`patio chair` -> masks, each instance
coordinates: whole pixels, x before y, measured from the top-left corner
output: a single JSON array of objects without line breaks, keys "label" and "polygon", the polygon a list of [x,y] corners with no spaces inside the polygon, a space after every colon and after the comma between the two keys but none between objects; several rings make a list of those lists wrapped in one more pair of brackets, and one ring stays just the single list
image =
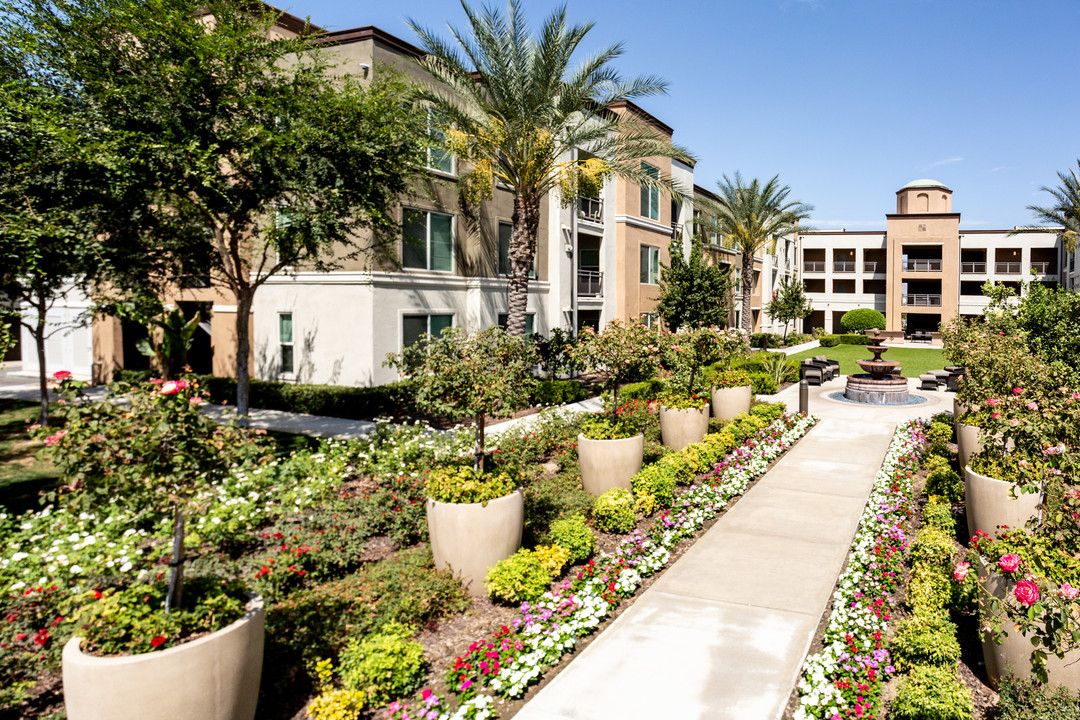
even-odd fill
[{"label": "patio chair", "polygon": [[823,356],[814,356],[812,359],[815,363],[823,366],[829,368],[831,377],[839,376],[839,369],[840,365],[838,361],[829,359],[822,355]]},{"label": "patio chair", "polygon": [[937,378],[935,375],[927,373],[919,376],[920,384],[919,390],[938,390],[938,383]]},{"label": "patio chair", "polygon": [[813,385],[821,385],[823,382],[823,371],[821,367],[815,364],[810,360],[803,360],[800,366],[800,378]]}]

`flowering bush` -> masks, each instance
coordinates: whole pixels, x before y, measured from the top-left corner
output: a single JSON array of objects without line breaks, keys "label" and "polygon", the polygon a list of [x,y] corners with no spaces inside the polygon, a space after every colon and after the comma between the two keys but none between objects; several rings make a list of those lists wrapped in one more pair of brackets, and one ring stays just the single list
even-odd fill
[{"label": "flowering bush", "polygon": [[509,495],[520,485],[521,479],[502,474],[483,474],[467,466],[437,468],[431,472],[426,483],[427,496],[439,502],[464,504],[481,503],[485,505],[488,501]]},{"label": "flowering bush", "polygon": [[749,373],[743,370],[729,369],[724,370],[713,371],[708,374],[709,381],[715,388],[730,388],[751,385],[751,377]]},{"label": "flowering bush", "polygon": [[633,379],[652,376],[656,369],[656,356],[659,351],[658,337],[655,331],[636,321],[612,320],[600,334],[590,327],[583,328],[578,343],[571,351],[571,357],[590,371],[606,373],[605,387],[613,396],[613,408],[618,408],[618,386]]},{"label": "flowering bush", "polygon": [[584,437],[594,440],[610,440],[630,438],[640,434],[641,430],[638,424],[631,419],[620,417],[617,409],[613,415],[606,413],[589,413],[581,419],[580,430]]},{"label": "flowering bush", "polygon": [[906,548],[905,531],[911,515],[912,476],[918,467],[919,453],[925,442],[923,424],[914,420],[898,428],[879,471],[856,533],[845,571],[839,579],[823,640],[824,650],[807,658],[798,686],[802,702],[795,715],[796,720],[879,717],[882,686],[895,671],[883,638],[893,612],[892,596],[902,578],[903,555]]},{"label": "flowering bush", "polygon": [[695,393],[691,394],[675,393],[668,392],[659,397],[659,403],[664,407],[671,409],[699,409],[707,406],[709,402],[709,396],[705,393]]},{"label": "flowering bush", "polygon": [[659,346],[661,350],[662,367],[670,373],[673,389],[678,389],[676,394],[691,395],[696,391],[708,389],[700,386],[699,369],[719,361],[729,361],[732,350],[729,343],[725,341],[727,336],[708,328],[697,328],[677,333],[661,333]]}]

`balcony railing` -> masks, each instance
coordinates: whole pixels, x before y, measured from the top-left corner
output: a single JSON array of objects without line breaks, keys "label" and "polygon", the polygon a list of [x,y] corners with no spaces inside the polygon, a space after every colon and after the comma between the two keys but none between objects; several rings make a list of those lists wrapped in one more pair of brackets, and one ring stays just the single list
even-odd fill
[{"label": "balcony railing", "polygon": [[1051,269],[1053,263],[1046,261],[1042,261],[1038,262],[1032,262],[1031,267],[1037,274],[1048,274],[1053,271]]},{"label": "balcony railing", "polygon": [[941,307],[941,294],[908,294],[902,296],[902,305],[906,306],[923,307]]},{"label": "balcony railing", "polygon": [[863,270],[866,273],[885,273],[885,263],[877,261],[864,261]]},{"label": "balcony railing", "polygon": [[986,272],[987,262],[961,262],[961,274],[985,274]]},{"label": "balcony railing", "polygon": [[1021,274],[1022,270],[1022,262],[995,262],[995,273],[1000,274]]},{"label": "balcony railing", "polygon": [[684,225],[680,223],[673,222],[671,226],[671,237],[674,239],[679,239],[683,235]]},{"label": "balcony railing", "polygon": [[578,269],[578,295],[582,297],[599,297],[603,295],[603,274],[601,271],[585,269]]},{"label": "balcony railing", "polygon": [[825,272],[825,261],[804,261],[803,266],[805,272]]},{"label": "balcony railing", "polygon": [[603,201],[595,198],[578,197],[579,211],[579,218],[598,223],[603,223]]},{"label": "balcony railing", "polygon": [[833,265],[834,269],[834,272],[841,273],[851,273],[855,272],[855,261],[834,261]]},{"label": "balcony railing", "polygon": [[909,259],[904,264],[904,271],[911,272],[941,272],[941,259]]}]

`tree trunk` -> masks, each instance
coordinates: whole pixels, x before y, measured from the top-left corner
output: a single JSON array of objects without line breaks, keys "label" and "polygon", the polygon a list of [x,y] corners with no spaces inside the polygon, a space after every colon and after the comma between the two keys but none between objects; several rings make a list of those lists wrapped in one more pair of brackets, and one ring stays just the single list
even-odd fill
[{"label": "tree trunk", "polygon": [[247,289],[236,293],[237,303],[236,328],[237,344],[236,348],[237,394],[236,402],[238,415],[245,418],[249,412],[249,398],[250,376],[249,366],[250,348],[250,314],[253,301],[253,290]]},{"label": "tree trunk", "polygon": [[691,367],[689,382],[688,385],[687,395],[693,395],[693,390],[696,371],[696,364]]},{"label": "tree trunk", "polygon": [[514,208],[512,216],[512,232],[509,245],[510,275],[508,283],[508,302],[507,333],[512,336],[525,336],[529,281],[529,274],[534,260],[539,221],[539,197],[534,194],[525,194],[517,193],[514,199]]},{"label": "tree trunk", "polygon": [[484,471],[485,445],[485,418],[483,413],[478,413],[476,417],[476,441],[474,469],[482,475]]},{"label": "tree trunk", "polygon": [[618,412],[618,397],[619,383],[617,379],[613,384],[612,387],[613,407],[611,417],[613,426],[618,420],[617,410]]},{"label": "tree trunk", "polygon": [[742,307],[741,328],[748,337],[753,332],[753,325],[751,313],[751,297],[753,289],[753,251],[745,248],[742,255]]},{"label": "tree trunk", "polygon": [[49,416],[49,393],[46,370],[45,331],[45,315],[46,311],[43,302],[38,308],[38,318],[32,330],[35,340],[39,372],[40,401],[39,418],[38,423],[43,427],[48,424]]}]

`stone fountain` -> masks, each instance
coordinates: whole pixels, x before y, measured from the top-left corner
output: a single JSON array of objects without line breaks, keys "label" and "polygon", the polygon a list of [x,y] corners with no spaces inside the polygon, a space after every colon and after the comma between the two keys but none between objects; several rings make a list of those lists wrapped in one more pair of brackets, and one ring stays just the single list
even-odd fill
[{"label": "stone fountain", "polygon": [[869,339],[866,349],[875,356],[869,360],[855,360],[864,373],[848,375],[844,396],[850,400],[871,404],[886,405],[907,404],[909,400],[908,382],[906,377],[898,374],[900,364],[894,361],[882,360],[881,355],[889,349],[883,345],[883,338],[876,334]]}]

